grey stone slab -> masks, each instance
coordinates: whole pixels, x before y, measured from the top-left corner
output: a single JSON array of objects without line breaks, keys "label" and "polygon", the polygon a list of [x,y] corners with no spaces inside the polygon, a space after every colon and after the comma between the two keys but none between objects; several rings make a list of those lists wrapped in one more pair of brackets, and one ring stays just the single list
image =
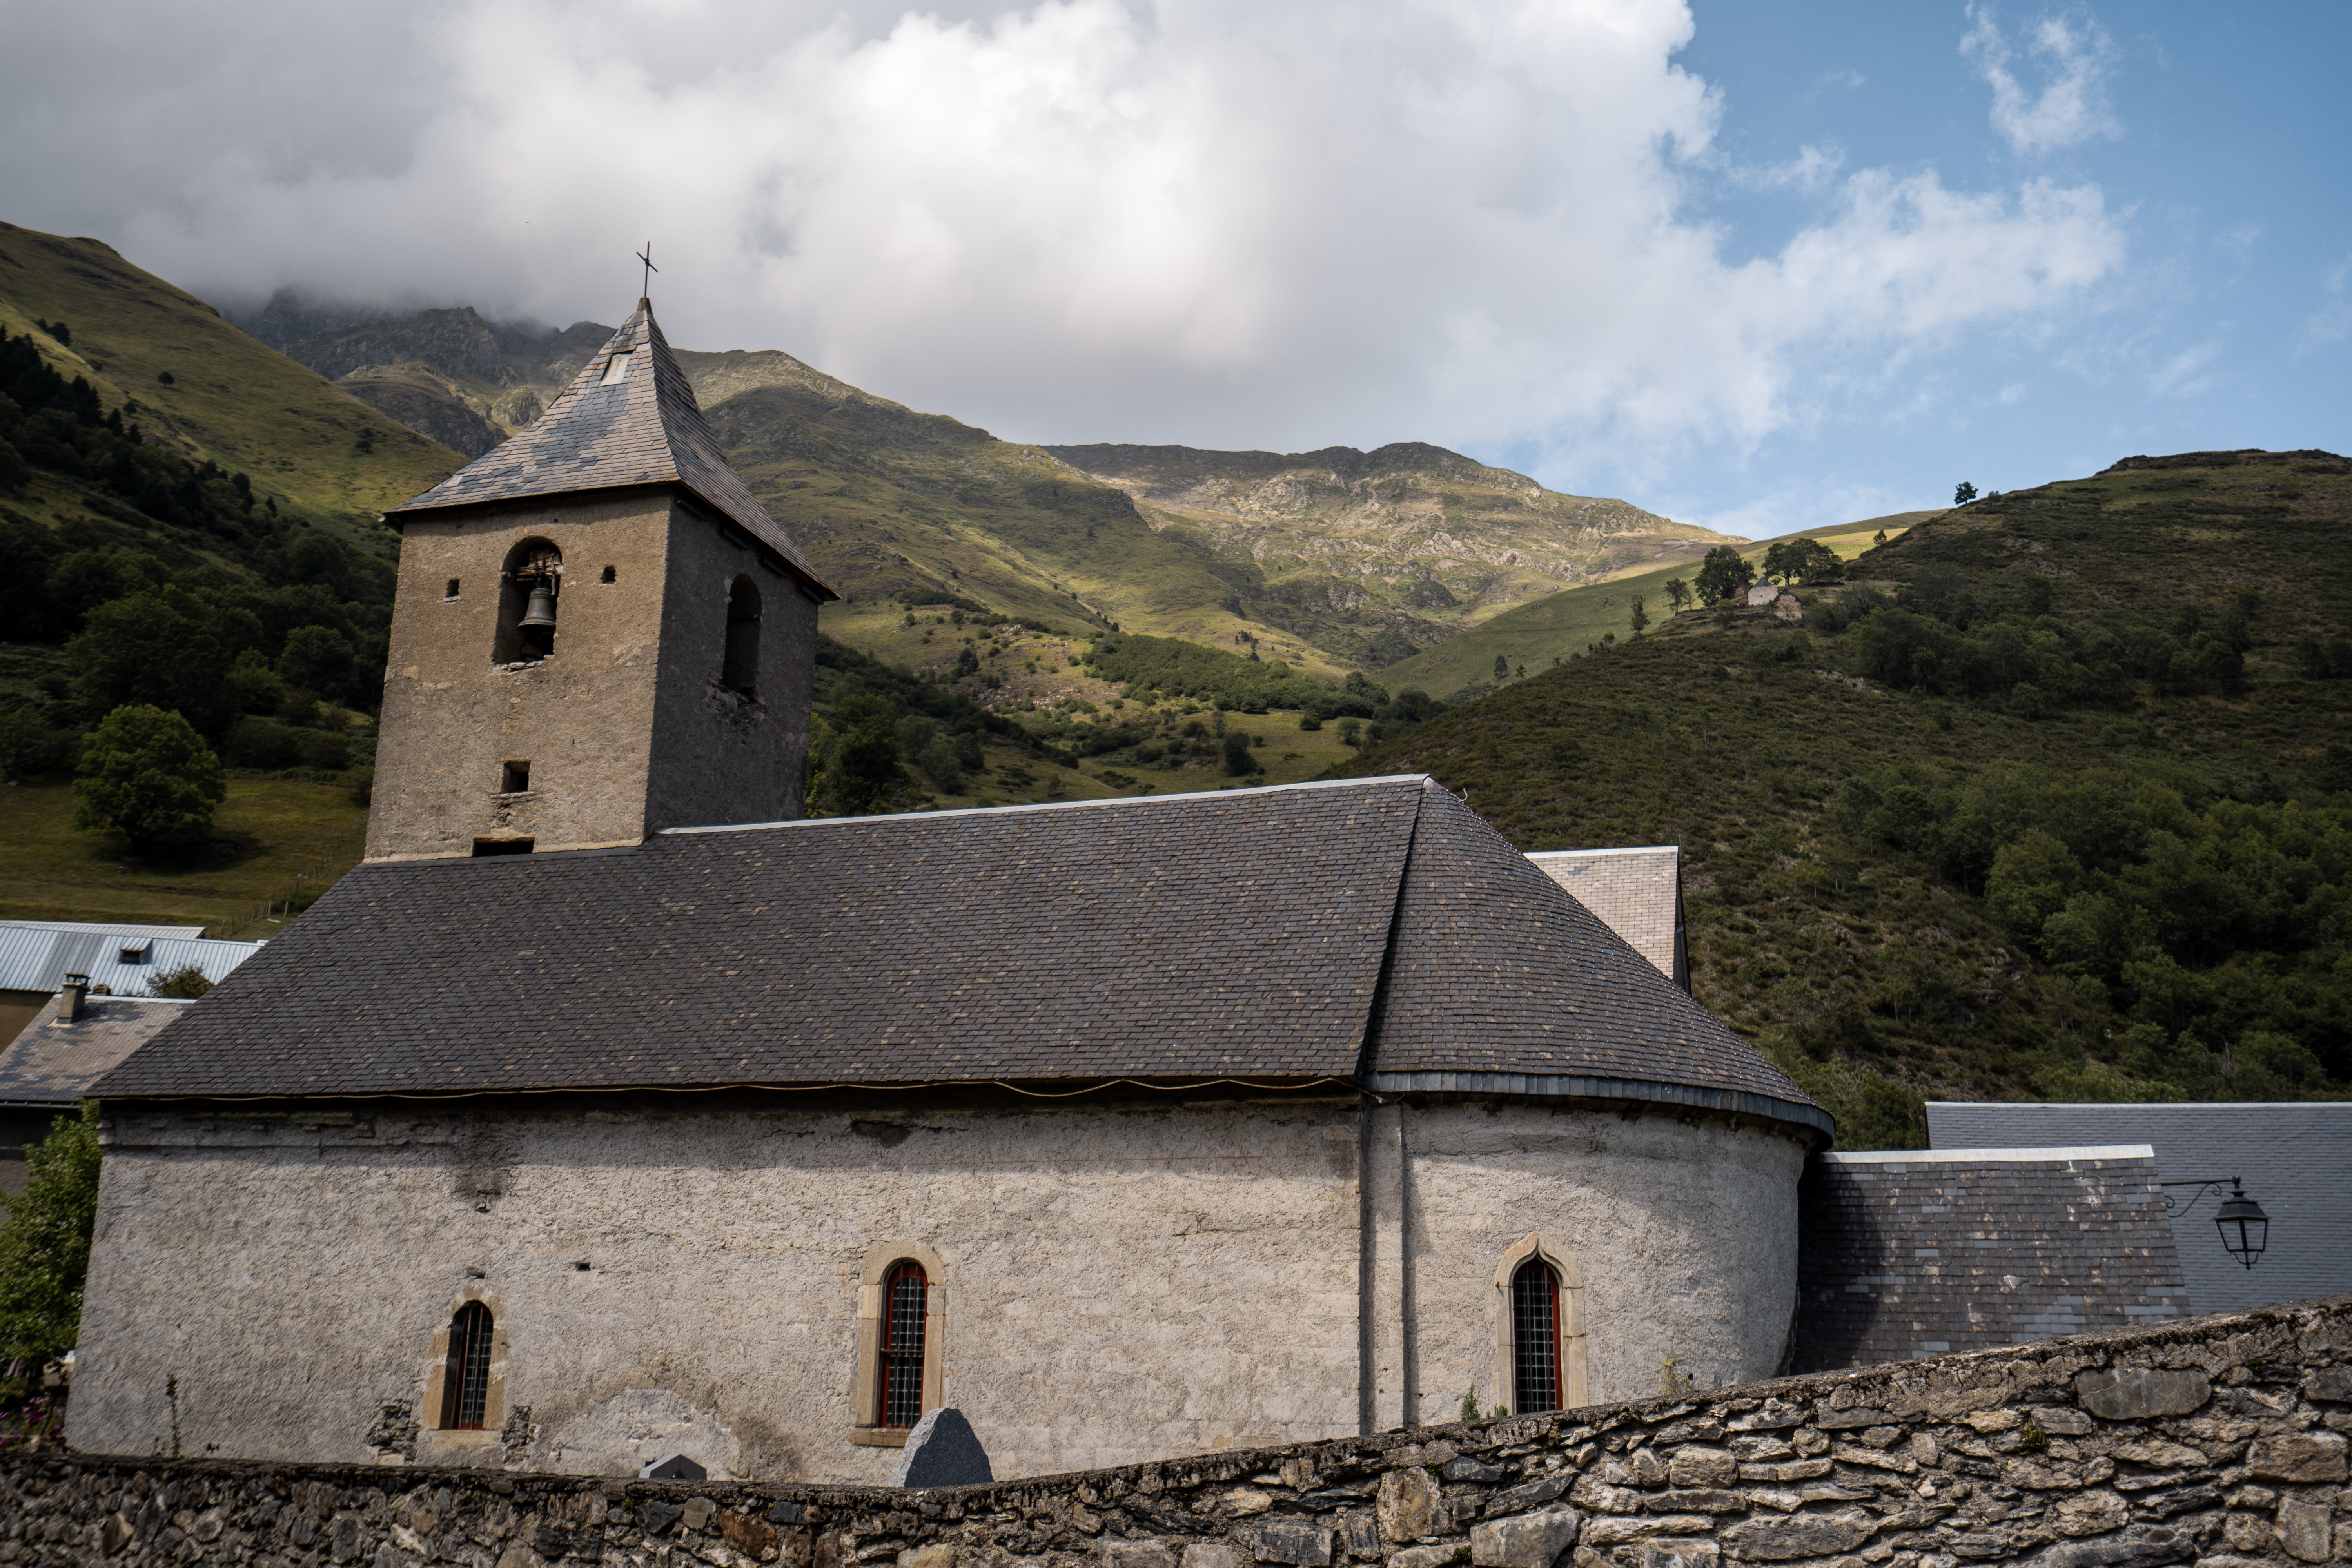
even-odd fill
[{"label": "grey stone slab", "polygon": [[2210,1397],[2210,1384],[2203,1373],[2194,1370],[2126,1368],[2087,1370],[2077,1374],[2073,1386],[2077,1398],[2090,1414],[2111,1421],[2189,1414],[2200,1407]]},{"label": "grey stone slab", "polygon": [[1582,1518],[1573,1510],[1559,1508],[1482,1522],[1472,1529],[1470,1539],[1471,1559],[1475,1568],[1548,1568],[1576,1541]]},{"label": "grey stone slab", "polygon": [[941,1405],[926,1413],[909,1434],[891,1477],[891,1485],[903,1488],[930,1488],[984,1484],[994,1479],[987,1455],[973,1428],[959,1409]]}]

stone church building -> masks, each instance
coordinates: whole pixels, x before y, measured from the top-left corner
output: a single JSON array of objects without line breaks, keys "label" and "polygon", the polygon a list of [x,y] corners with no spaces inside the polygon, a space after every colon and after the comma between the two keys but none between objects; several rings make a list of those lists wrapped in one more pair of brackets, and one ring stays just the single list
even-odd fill
[{"label": "stone church building", "polygon": [[368,858],[295,925],[102,1080],[109,1139],[69,1433],[80,1449],[197,1454],[622,1473],[676,1451],[735,1477],[877,1481],[924,1410],[960,1406],[1006,1477],[1452,1420],[1465,1404],[1532,1411],[1654,1392],[1667,1360],[1701,1386],[1773,1374],[1791,1346],[1801,1166],[1831,1133],[1825,1112],[1715,1018],[1644,957],[1451,795],[1422,776],[968,812],[801,821],[816,612],[832,592],[728,468],[645,303],[532,428],[393,514],[404,537]]}]

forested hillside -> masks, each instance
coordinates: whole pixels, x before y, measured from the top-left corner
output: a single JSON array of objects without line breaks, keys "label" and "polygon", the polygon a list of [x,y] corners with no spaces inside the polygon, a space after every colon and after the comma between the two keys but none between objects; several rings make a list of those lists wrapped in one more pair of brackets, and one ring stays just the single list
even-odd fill
[{"label": "forested hillside", "polygon": [[1367,754],[1350,772],[1428,769],[1527,849],[1681,843],[1696,991],[1840,1114],[1844,1147],[1915,1146],[1924,1139],[1921,1095],[2120,1100],[2296,1099],[2352,1095],[2352,463],[2326,452],[2133,458],[2095,478],[2009,494],[1932,519],[1853,563],[1848,585],[1815,593],[1797,629],[1752,613],[1695,616],[1509,684]]}]

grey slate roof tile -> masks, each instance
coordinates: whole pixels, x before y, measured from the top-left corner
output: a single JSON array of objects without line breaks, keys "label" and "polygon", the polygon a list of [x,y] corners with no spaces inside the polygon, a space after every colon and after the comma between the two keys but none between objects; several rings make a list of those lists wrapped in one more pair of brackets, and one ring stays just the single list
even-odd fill
[{"label": "grey slate roof tile", "polygon": [[[737,477],[700,410],[690,382],[676,360],[646,300],[534,424],[429,490],[389,510],[393,519],[448,508],[657,483],[680,486],[767,547],[826,597],[835,596],[803,554]],[[605,385],[603,377],[614,354],[633,356],[625,379]]]},{"label": "grey slate roof tile", "polygon": [[129,1057],[164,1026],[183,1017],[196,1003],[185,1000],[94,996],[88,999],[83,1018],[69,1021],[59,1018],[63,998],[52,998],[0,1054],[0,1104],[71,1106],[101,1077]]},{"label": "grey slate roof tile", "polygon": [[1349,1079],[1365,1068],[1593,1074],[1736,1090],[1778,1101],[1793,1120],[1819,1120],[1818,1108],[1444,790],[1414,776],[1152,799],[669,832],[634,850],[361,866],[191,1015],[103,1081],[106,1097],[428,1094],[556,1089],[1107,1079]]},{"label": "grey slate roof tile", "polygon": [[1801,1185],[1799,1293],[1792,1372],[1825,1371],[1996,1347],[2047,1337],[2188,1315],[2189,1300],[2163,1208],[2155,1165],[2144,1146],[2036,1150],[2019,1149],[1815,1155]]}]

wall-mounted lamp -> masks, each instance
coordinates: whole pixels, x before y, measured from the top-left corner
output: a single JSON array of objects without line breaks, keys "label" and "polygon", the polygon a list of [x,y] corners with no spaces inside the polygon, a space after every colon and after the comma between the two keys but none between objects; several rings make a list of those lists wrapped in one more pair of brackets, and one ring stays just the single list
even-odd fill
[{"label": "wall-mounted lamp", "polygon": [[[2215,1222],[2226,1251],[2250,1270],[2266,1249],[2268,1217],[2257,1203],[2243,1193],[2242,1181],[2235,1176],[2227,1180],[2231,1194],[2221,1202]],[[2209,1191],[2219,1196],[2224,1183],[2221,1178],[2201,1181],[2160,1183],[2162,1188],[2184,1187],[2199,1189],[2181,1204],[2168,1194],[2164,1198],[2167,1214],[2185,1214]]]}]

